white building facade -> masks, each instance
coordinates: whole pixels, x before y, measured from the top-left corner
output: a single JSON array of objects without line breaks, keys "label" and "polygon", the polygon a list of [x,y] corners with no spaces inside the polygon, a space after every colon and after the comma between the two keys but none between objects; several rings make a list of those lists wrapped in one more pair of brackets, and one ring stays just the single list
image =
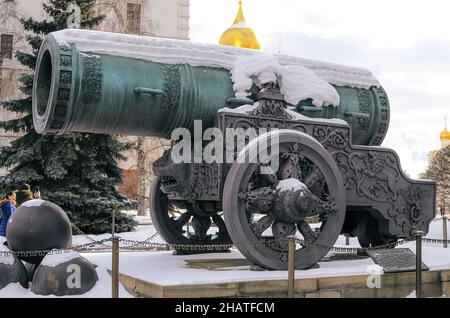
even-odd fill
[{"label": "white building facade", "polygon": [[[0,101],[22,98],[22,95],[19,89],[19,78],[21,74],[29,72],[29,70],[20,64],[14,57],[14,53],[19,50],[26,52],[30,52],[30,48],[26,41],[26,34],[19,19],[31,17],[35,19],[43,19],[45,15],[42,9],[40,1],[14,0],[0,0]],[[0,130],[0,145],[5,145],[15,139],[20,134],[11,133]],[[0,109],[0,121],[6,121],[15,118],[16,114]]]},{"label": "white building facade", "polygon": [[105,21],[96,29],[103,31],[125,33],[178,39],[189,39],[189,0],[102,0],[97,7],[97,13],[106,15]]}]

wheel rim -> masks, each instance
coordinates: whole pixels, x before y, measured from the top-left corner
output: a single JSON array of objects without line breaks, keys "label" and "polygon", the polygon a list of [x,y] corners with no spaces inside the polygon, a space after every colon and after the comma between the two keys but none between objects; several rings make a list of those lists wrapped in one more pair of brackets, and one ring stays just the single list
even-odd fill
[{"label": "wheel rim", "polygon": [[[297,246],[295,257],[296,268],[305,269],[312,266],[325,256],[340,234],[345,217],[345,194],[341,175],[332,158],[320,144],[306,134],[294,131],[280,131],[279,136],[279,146],[280,154],[286,154],[288,149],[290,154],[292,147],[296,148],[293,153],[300,155],[312,162],[320,171],[328,189],[329,201],[335,203],[335,213],[327,215],[321,226],[318,237],[312,243],[304,247]],[[267,246],[267,239],[255,232],[255,224],[258,229],[258,222],[271,222],[261,219],[255,223],[248,210],[245,206],[245,202],[242,198],[248,198],[248,186],[260,164],[237,163],[232,166],[228,174],[224,189],[224,197],[223,201],[225,222],[230,236],[243,255],[260,266],[271,269],[287,269],[287,261],[286,244],[282,244],[282,248]],[[280,226],[272,222],[272,231],[281,229],[282,234],[296,233],[289,224]],[[244,150],[251,152],[252,144]],[[295,224],[298,229],[300,224]]]},{"label": "wheel rim", "polygon": [[[153,223],[160,236],[169,244],[204,245],[231,244],[231,240],[226,230],[225,224],[222,218],[218,213],[201,216],[194,213],[191,208],[185,210],[181,210],[178,216],[172,216],[169,209],[170,202],[166,195],[160,190],[160,179],[157,177],[151,185],[150,194],[150,212]],[[214,222],[217,227],[217,233],[207,233],[206,238],[203,232],[208,231]],[[192,224],[188,230],[187,225],[190,221]],[[201,235],[197,235],[197,232],[202,232]]]}]

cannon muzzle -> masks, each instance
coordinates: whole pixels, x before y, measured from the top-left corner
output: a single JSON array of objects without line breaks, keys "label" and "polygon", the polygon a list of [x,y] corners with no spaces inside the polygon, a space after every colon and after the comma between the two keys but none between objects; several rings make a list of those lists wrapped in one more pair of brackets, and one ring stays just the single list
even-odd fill
[{"label": "cannon muzzle", "polygon": [[33,121],[35,130],[39,133],[48,134],[58,134],[68,132],[79,132],[169,137],[173,129],[182,127],[190,129],[195,119],[200,119],[206,128],[212,126],[218,109],[226,106],[224,101],[235,96],[227,70],[202,67],[192,67],[187,64],[162,64],[126,56],[117,56],[78,50],[76,44],[61,43],[57,32],[47,36],[42,44],[37,61],[36,74],[33,89]]}]

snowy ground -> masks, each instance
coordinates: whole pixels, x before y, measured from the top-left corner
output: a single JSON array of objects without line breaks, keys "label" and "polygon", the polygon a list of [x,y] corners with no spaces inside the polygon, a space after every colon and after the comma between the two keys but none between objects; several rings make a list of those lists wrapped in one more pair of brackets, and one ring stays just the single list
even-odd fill
[{"label": "snowy ground", "polygon": [[[152,253],[144,252],[122,253],[120,260],[121,273],[164,286],[203,283],[214,282],[218,283],[223,282],[246,280],[258,280],[287,279],[287,271],[250,271],[250,266],[237,249],[232,249],[231,253],[219,254],[205,254],[185,256],[173,256],[171,251]],[[329,253],[319,264],[319,268],[295,272],[296,277],[314,277],[360,275],[368,274],[374,269],[370,266],[375,265],[371,258],[345,254]],[[450,249],[444,249],[439,245],[424,244],[423,253],[423,262],[429,266],[431,270],[446,268],[450,268]],[[107,253],[84,254],[92,262],[107,268],[111,268],[111,256]],[[428,237],[433,238],[440,238],[442,224],[439,222],[432,225],[432,231]],[[415,243],[411,242],[398,247],[403,248],[409,248],[415,253]],[[345,237],[340,237],[337,244],[345,246]],[[358,246],[354,238],[350,242],[353,247]]]},{"label": "snowy ground", "polygon": [[[287,273],[283,271],[268,271],[260,272],[250,271],[250,266],[237,249],[232,249],[231,253],[219,254],[205,254],[186,256],[173,256],[171,251],[154,253],[144,252],[121,253],[120,262],[121,273],[162,285],[171,285],[214,282],[223,282],[243,280],[256,280],[283,279],[287,278]],[[371,270],[370,266],[375,264],[370,258],[347,254],[329,253],[319,264],[320,268],[303,271],[296,271],[296,277],[342,276],[349,275],[367,274]],[[450,249],[443,249],[441,245],[424,244],[423,253],[423,261],[432,269],[450,268]],[[109,253],[91,253],[83,255],[93,263],[107,268],[111,268],[111,257]],[[119,234],[124,238],[132,237],[136,240],[142,240],[147,238],[155,232],[152,225],[139,226],[137,232]],[[428,238],[442,238],[442,221],[437,221],[431,224]],[[401,248],[409,248],[415,253],[415,242],[409,242],[398,247]],[[350,247],[360,247],[356,238],[350,238]],[[335,245],[345,246],[345,237],[341,235]],[[153,241],[162,241],[158,236]]]},{"label": "snowy ground", "polygon": [[[65,296],[61,297],[52,295],[48,296],[43,296],[37,295],[31,292],[31,289],[26,289],[22,287],[19,283],[11,284],[0,290],[0,298],[111,298],[112,293],[111,286],[111,277],[107,271],[105,267],[99,266],[96,269],[99,279],[95,286],[91,290],[86,293],[82,295],[76,296]],[[119,298],[131,298],[134,297],[126,291],[120,283],[119,286]]]},{"label": "snowy ground", "polygon": [[[124,274],[165,286],[171,285],[248,280],[262,280],[287,279],[287,271],[250,271],[250,265],[237,249],[232,249],[231,253],[217,254],[205,254],[186,256],[173,256],[172,251],[146,252],[120,252],[120,272]],[[369,258],[346,254],[329,253],[319,264],[319,268],[295,272],[296,277],[344,276],[349,275],[368,274],[373,261]],[[94,288],[86,294],[75,297],[92,298],[111,298],[111,278],[106,269],[111,269],[111,252],[101,252],[99,253],[82,253],[91,263],[98,265],[97,270],[99,280]],[[450,268],[450,248],[444,250],[441,245],[429,244],[424,244],[423,253],[423,260],[432,270]],[[139,219],[140,224],[134,232],[120,233],[119,236],[125,239],[140,241],[147,240],[157,232],[147,216]],[[23,288],[18,284],[11,284],[0,291],[0,298],[26,298],[43,297],[34,294],[29,290]],[[431,224],[428,238],[442,238],[442,221],[437,221]],[[73,240],[74,245],[89,243],[90,239],[83,235],[74,235]],[[98,240],[109,238],[111,234],[96,235],[89,235],[91,239]],[[409,248],[415,253],[415,242],[410,242],[398,247],[402,248]],[[120,286],[120,298],[133,297]],[[350,238],[350,247],[358,247],[357,238]],[[341,236],[335,245],[345,246],[345,237]],[[164,242],[158,235],[149,241],[160,243]]]}]

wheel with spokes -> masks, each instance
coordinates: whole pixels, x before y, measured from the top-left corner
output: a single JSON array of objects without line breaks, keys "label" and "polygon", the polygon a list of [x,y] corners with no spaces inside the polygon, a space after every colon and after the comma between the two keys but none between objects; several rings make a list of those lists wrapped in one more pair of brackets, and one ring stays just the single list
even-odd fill
[{"label": "wheel with spokes", "polygon": [[[267,133],[251,143],[238,155],[242,158],[251,158],[257,152],[273,153],[267,149],[269,142],[258,142],[264,138],[277,138],[279,164],[277,169],[270,174],[261,172],[268,165],[254,160],[248,160],[244,163],[234,163],[227,176],[224,188],[223,205],[225,223],[230,237],[243,255],[255,263],[265,268],[280,270],[287,269],[287,236],[296,235],[304,244],[296,244],[295,265],[297,269],[307,269],[314,265],[327,254],[336,241],[341,231],[345,217],[346,200],[342,177],[338,168],[330,154],[315,140],[306,134],[289,129]],[[316,227],[307,221],[315,218],[321,221]]]},{"label": "wheel with spokes", "polygon": [[[153,224],[160,235],[168,244],[175,245],[213,245],[232,244],[226,229],[222,216],[217,211],[209,212],[204,210],[200,204],[196,203],[181,202],[171,201],[161,189],[161,180],[158,176],[152,184],[150,192],[150,212]],[[190,253],[207,251],[209,249],[189,249],[184,250],[178,249],[176,250],[181,253]],[[216,252],[222,250],[213,250]]]}]

